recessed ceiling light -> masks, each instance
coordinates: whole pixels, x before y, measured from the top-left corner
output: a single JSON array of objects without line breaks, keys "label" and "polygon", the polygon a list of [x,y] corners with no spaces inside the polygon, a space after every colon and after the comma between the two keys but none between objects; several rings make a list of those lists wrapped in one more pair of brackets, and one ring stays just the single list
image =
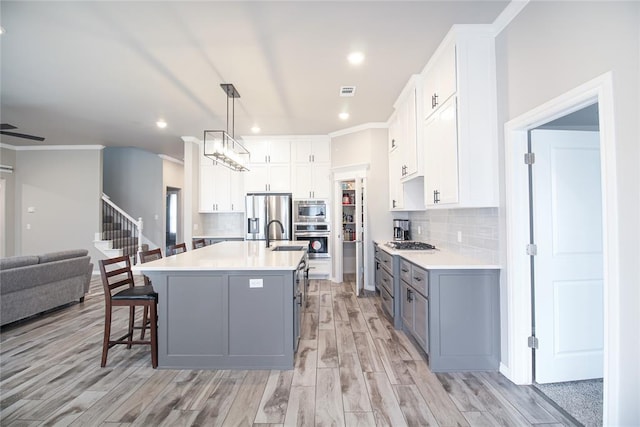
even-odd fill
[{"label": "recessed ceiling light", "polygon": [[251,131],[254,133],[259,133],[261,130],[259,126],[255,125],[251,128]]},{"label": "recessed ceiling light", "polygon": [[161,119],[157,121],[156,124],[158,128],[163,129],[167,127],[167,123],[163,120]]},{"label": "recessed ceiling light", "polygon": [[353,52],[349,54],[347,58],[349,62],[353,65],[357,65],[362,63],[364,60],[364,54],[361,52]]},{"label": "recessed ceiling light", "polygon": [[347,120],[349,117],[349,113],[345,112],[343,112],[339,114],[339,118],[342,120]]}]

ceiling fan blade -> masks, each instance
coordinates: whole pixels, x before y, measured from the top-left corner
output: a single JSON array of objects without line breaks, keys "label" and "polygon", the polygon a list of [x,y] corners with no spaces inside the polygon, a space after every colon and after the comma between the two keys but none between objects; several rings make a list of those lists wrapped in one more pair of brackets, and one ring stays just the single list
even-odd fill
[{"label": "ceiling fan blade", "polygon": [[43,137],[41,137],[30,135],[18,133],[5,131],[4,130],[0,130],[0,134],[22,138],[38,141],[43,141],[46,139]]},{"label": "ceiling fan blade", "polygon": [[14,126],[7,123],[4,123],[0,124],[0,130],[7,130],[16,129],[18,128]]}]

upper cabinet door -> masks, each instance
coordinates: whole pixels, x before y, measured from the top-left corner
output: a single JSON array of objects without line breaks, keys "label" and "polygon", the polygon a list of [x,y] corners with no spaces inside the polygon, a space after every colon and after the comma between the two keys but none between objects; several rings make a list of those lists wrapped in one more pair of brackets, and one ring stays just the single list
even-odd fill
[{"label": "upper cabinet door", "polygon": [[330,140],[328,138],[316,139],[300,139],[291,142],[291,150],[294,163],[329,163],[331,159],[331,155]]},{"label": "upper cabinet door", "polygon": [[270,141],[269,154],[269,163],[289,163],[291,159],[290,146],[290,140],[283,140],[278,139]]},{"label": "upper cabinet door", "polygon": [[423,88],[424,116],[428,117],[449,99],[457,91],[456,76],[456,47],[455,43],[449,43],[441,47],[429,63],[424,75]]}]

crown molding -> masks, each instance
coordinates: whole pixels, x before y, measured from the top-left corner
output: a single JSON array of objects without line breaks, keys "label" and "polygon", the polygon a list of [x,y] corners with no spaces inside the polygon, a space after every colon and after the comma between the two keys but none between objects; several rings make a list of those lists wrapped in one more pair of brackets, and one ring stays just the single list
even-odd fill
[{"label": "crown molding", "polygon": [[55,145],[47,146],[43,145],[31,146],[16,146],[4,143],[0,143],[0,148],[4,148],[16,151],[50,151],[73,150],[101,150],[106,147],[102,145]]},{"label": "crown molding", "polygon": [[530,0],[512,0],[495,20],[492,24],[494,36],[498,36],[527,5]]},{"label": "crown molding", "polygon": [[371,122],[363,124],[329,133],[329,137],[333,138],[350,134],[366,130],[375,129],[388,129],[388,122]]}]

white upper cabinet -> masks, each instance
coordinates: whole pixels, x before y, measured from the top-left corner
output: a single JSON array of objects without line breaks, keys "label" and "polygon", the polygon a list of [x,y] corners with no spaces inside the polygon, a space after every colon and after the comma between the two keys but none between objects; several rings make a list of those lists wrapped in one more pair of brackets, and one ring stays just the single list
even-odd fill
[{"label": "white upper cabinet", "polygon": [[454,40],[450,40],[447,44],[443,44],[429,62],[428,67],[424,70],[423,93],[424,116],[428,117],[451,97],[456,91],[456,48]]},{"label": "white upper cabinet", "polygon": [[290,146],[290,141],[287,139],[274,139],[270,140],[265,138],[266,139],[245,139],[242,143],[248,150],[250,153],[250,163],[289,163],[291,159]]},{"label": "white upper cabinet", "polygon": [[327,137],[318,137],[309,139],[303,138],[292,140],[291,145],[292,156],[295,163],[330,163],[331,159],[331,154],[330,139]]},{"label": "white upper cabinet", "polygon": [[330,175],[331,163],[331,147],[329,137],[321,136],[316,137],[296,138],[291,140],[291,145],[292,157],[295,163],[292,166],[292,187],[293,197],[297,199],[329,199],[331,195],[331,179]]},{"label": "white upper cabinet", "polygon": [[458,158],[456,97],[452,97],[447,101],[433,114],[426,120],[424,129],[425,151],[430,154],[426,157],[424,182],[425,188],[425,200],[428,206],[436,204],[447,204],[458,203]]},{"label": "white upper cabinet", "polygon": [[244,195],[243,184],[244,172],[236,172],[224,167],[201,155],[199,182],[199,212],[204,213],[227,212],[244,212]]},{"label": "white upper cabinet", "polygon": [[485,25],[457,25],[452,28],[423,71],[424,120],[423,127],[425,173],[424,178],[424,200],[428,208],[477,207],[493,207],[499,204],[497,121],[494,38],[490,27]]},{"label": "white upper cabinet", "polygon": [[245,176],[244,186],[246,192],[291,192],[291,170],[290,163],[291,159],[290,144],[289,139],[245,138],[243,144],[247,148],[250,153],[250,157],[249,172],[244,172]]}]

